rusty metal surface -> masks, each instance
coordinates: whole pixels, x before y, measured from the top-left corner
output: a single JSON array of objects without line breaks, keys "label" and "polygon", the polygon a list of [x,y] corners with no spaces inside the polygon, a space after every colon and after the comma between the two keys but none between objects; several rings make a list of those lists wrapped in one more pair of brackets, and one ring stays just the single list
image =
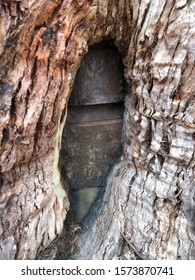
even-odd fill
[{"label": "rusty metal surface", "polygon": [[104,121],[108,121],[114,119],[114,120],[123,118],[124,109],[124,105],[123,102],[119,102],[121,103],[109,104],[98,104],[94,106],[89,105],[85,106],[73,106],[69,107],[67,122],[68,124],[72,123],[72,124],[84,122]]},{"label": "rusty metal surface", "polygon": [[83,59],[77,72],[72,93],[69,102],[70,105],[79,105],[111,103],[118,102],[122,101],[124,96],[123,87],[124,80],[123,73],[123,68],[121,60],[119,56],[116,51],[111,50],[107,49],[95,49],[90,51]]},{"label": "rusty metal surface", "polygon": [[[66,177],[72,189],[95,187],[102,186],[109,170],[119,158],[122,152],[121,141],[122,125],[123,121],[120,110],[118,110],[118,118],[115,113],[112,117],[109,113],[106,119],[101,119],[101,112],[104,116],[106,109],[110,106],[101,106],[99,112],[94,113],[94,117],[90,119],[90,113],[87,117],[83,115],[82,120],[74,122],[74,119],[68,118],[65,132],[63,136],[61,155],[63,159],[63,167],[65,171]],[[116,104],[112,104],[109,109],[113,108],[113,113],[116,106]],[[98,109],[94,106],[93,110]]]},{"label": "rusty metal surface", "polygon": [[69,102],[68,114],[66,123],[62,138],[61,163],[61,169],[62,175],[70,187],[70,194],[76,218],[80,223],[98,197],[99,192],[105,184],[105,181],[110,169],[119,159],[122,153],[121,139],[124,107],[123,101],[124,97],[124,92],[123,83],[124,81],[122,63],[116,51],[114,50],[98,48],[99,49],[93,49],[86,55],[82,61],[76,76],[74,85]]}]

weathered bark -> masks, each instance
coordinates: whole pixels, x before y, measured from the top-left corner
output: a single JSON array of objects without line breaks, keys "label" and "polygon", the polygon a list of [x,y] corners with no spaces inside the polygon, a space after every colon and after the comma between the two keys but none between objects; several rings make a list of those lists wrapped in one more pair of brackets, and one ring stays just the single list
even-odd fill
[{"label": "weathered bark", "polygon": [[109,177],[99,216],[87,231],[81,235],[78,244],[78,251],[73,257],[85,259],[105,259],[132,258],[125,237],[144,258],[153,259],[195,259],[195,226],[194,215],[195,211],[194,176],[194,142],[195,126],[194,111],[195,107],[193,86],[194,82],[195,36],[195,5],[192,1],[118,0],[86,0],[24,1],[0,1],[0,60],[1,78],[0,101],[1,116],[0,131],[1,180],[0,195],[0,259],[34,259],[38,253],[48,246],[55,237],[60,234],[69,205],[67,192],[61,181],[58,165],[61,137],[67,114],[67,103],[78,67],[89,46],[101,41],[104,36],[110,36],[114,41],[122,57],[125,68],[125,76],[130,86],[125,105],[123,140],[123,155],[119,164],[115,166]]}]

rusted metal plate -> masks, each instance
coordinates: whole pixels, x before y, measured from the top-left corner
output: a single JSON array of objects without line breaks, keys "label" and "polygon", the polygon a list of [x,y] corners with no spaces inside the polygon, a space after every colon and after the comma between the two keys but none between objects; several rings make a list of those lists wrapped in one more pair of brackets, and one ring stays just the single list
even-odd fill
[{"label": "rusted metal plate", "polygon": [[104,121],[114,120],[119,119],[123,119],[124,107],[123,101],[119,103],[113,104],[98,104],[94,106],[89,105],[85,106],[69,106],[68,116],[66,124],[72,124],[85,122]]},{"label": "rusted metal plate", "polygon": [[77,72],[72,93],[69,102],[70,105],[80,105],[99,104],[119,102],[123,100],[124,96],[123,87],[124,80],[123,73],[123,68],[121,60],[117,52],[112,50],[106,49],[93,49],[84,57]]},{"label": "rusted metal plate", "polygon": [[78,221],[81,221],[95,201],[101,188],[105,185],[105,181],[110,169],[119,159],[122,153],[121,139],[124,107],[123,100],[124,96],[123,81],[123,71],[121,62],[117,52],[109,49],[100,49],[92,49],[82,61],[75,80],[74,87],[69,102],[68,115],[62,139],[61,162],[61,167],[62,173],[65,179],[69,184],[70,192],[75,210],[75,214]]},{"label": "rusted metal plate", "polygon": [[[106,114],[105,110],[110,106],[107,106],[103,109],[101,105],[101,111],[94,113],[92,120],[83,113],[81,120],[74,122],[74,118],[68,118],[65,132],[63,136],[61,157],[63,158],[63,167],[65,171],[67,179],[72,189],[95,187],[102,186],[109,170],[119,158],[122,152],[121,142],[122,126],[123,120],[120,115],[122,111],[118,110],[118,119],[116,115],[111,118],[108,113],[108,117],[100,120],[101,113]],[[117,104],[112,104],[109,108],[113,107],[113,112],[115,111]],[[94,110],[97,109],[94,105]],[[73,115],[77,113],[75,111]]]}]

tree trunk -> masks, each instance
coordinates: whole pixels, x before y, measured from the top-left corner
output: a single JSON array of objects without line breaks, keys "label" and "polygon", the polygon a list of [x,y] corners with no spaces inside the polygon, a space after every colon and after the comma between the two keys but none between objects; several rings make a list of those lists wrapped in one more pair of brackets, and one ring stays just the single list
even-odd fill
[{"label": "tree trunk", "polygon": [[68,193],[66,187],[62,182],[58,165],[62,133],[66,120],[68,99],[70,95],[76,73],[82,58],[88,52],[88,47],[97,43],[107,36],[113,39],[123,59],[125,75],[129,88],[125,103],[123,135],[123,155],[118,165],[114,167],[109,176],[99,215],[86,231],[79,236],[78,249],[73,257],[79,259],[132,259],[132,250],[140,257],[147,259],[195,259],[195,186],[194,171],[195,157],[194,153],[195,121],[194,83],[195,37],[195,2],[186,0],[170,1],[142,0],[138,1],[128,0],[68,0],[12,1],[0,1],[0,71],[1,75],[0,88],[0,165],[1,170],[0,203],[0,259],[33,259],[51,243],[61,232],[69,207]]}]

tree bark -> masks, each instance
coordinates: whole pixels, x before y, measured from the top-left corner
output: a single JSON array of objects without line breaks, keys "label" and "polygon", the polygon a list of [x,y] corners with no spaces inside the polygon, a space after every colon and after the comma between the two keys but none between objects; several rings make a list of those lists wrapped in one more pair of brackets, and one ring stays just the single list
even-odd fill
[{"label": "tree bark", "polygon": [[123,155],[118,165],[114,167],[109,176],[101,208],[95,221],[79,238],[77,251],[73,257],[79,259],[132,259],[132,247],[137,255],[147,259],[195,259],[195,215],[194,142],[195,134],[194,69],[195,51],[194,46],[195,2],[186,0],[172,1],[139,0],[85,0],[81,1],[71,0],[10,1],[0,1],[0,70],[1,74],[0,89],[0,168],[1,173],[0,202],[0,259],[33,259],[61,233],[69,206],[68,193],[61,179],[58,165],[62,133],[66,120],[68,100],[81,59],[88,52],[88,47],[99,42],[106,36],[110,36],[121,54],[125,68],[125,77],[129,85],[125,106],[123,137]]}]

